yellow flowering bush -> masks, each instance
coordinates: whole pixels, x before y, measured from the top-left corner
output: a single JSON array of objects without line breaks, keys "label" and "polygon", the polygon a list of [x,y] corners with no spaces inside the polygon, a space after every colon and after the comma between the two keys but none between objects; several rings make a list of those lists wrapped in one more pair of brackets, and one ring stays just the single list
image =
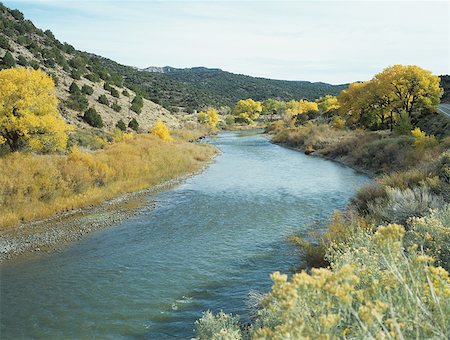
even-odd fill
[{"label": "yellow flowering bush", "polygon": [[[274,283],[272,289],[263,302],[264,308],[259,311],[259,316],[251,327],[239,332],[233,339],[305,339],[310,338],[327,339],[336,338],[379,339],[396,338],[445,339],[450,335],[450,281],[448,272],[444,269],[433,265],[433,258],[422,253],[418,247],[414,246],[404,249],[405,228],[397,223],[380,227],[374,232],[361,228],[345,241],[331,246],[326,255],[331,267],[293,274],[291,278],[277,272],[271,276]],[[211,315],[207,318],[202,318],[196,325],[200,340],[205,329],[212,330],[215,323]],[[214,332],[209,332],[210,339],[216,339]],[[236,330],[235,322],[232,330]]]},{"label": "yellow flowering bush", "polygon": [[157,136],[163,140],[168,141],[172,141],[173,139],[170,134],[169,128],[160,120],[158,119],[154,125],[150,130],[149,132],[154,135]]},{"label": "yellow flowering bush", "polygon": [[450,204],[447,204],[444,208],[437,210],[432,210],[429,216],[421,217],[412,217],[408,223],[408,232],[406,233],[405,240],[407,247],[413,244],[417,244],[426,254],[431,256],[435,259],[437,264],[443,267],[447,270],[450,270]]}]

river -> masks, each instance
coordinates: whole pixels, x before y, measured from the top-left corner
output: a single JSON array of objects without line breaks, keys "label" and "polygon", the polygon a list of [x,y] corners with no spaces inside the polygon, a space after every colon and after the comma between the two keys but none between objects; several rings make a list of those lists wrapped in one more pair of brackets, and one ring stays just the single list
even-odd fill
[{"label": "river", "polygon": [[115,226],[92,234],[58,252],[23,261],[6,263],[1,266],[1,315],[1,339],[39,338],[52,339],[76,338],[147,339],[189,339],[194,336],[194,322],[204,310],[223,310],[241,315],[244,321],[248,320],[247,297],[251,290],[264,292],[269,290],[271,285],[269,274],[277,270],[288,272],[302,263],[292,244],[287,243],[287,236],[295,232],[307,235],[314,221],[323,221],[336,209],[343,209],[352,195],[368,178],[347,167],[272,144],[260,134],[248,132],[223,132],[207,141],[218,147],[222,152],[208,169],[171,190],[149,197],[149,201],[158,201],[155,210],[143,209],[133,217]]}]

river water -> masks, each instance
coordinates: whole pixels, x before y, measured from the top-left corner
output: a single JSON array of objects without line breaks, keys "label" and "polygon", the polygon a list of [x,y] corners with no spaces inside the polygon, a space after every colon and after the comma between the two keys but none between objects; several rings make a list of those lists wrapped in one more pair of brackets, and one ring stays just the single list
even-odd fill
[{"label": "river water", "polygon": [[324,220],[336,209],[343,209],[358,187],[368,180],[365,176],[341,165],[272,144],[259,134],[246,132],[224,132],[208,140],[223,151],[207,170],[173,189],[148,198],[158,202],[155,210],[144,209],[135,216],[117,225],[93,234],[59,252],[24,261],[1,265],[0,305],[1,339],[40,338],[52,339],[79,338],[143,339],[189,339],[194,336],[194,322],[206,310],[234,312],[248,321],[248,293],[253,290],[264,292],[270,289],[269,273],[279,270],[286,273],[301,264],[301,259],[285,238],[294,232],[307,234],[314,222]]}]

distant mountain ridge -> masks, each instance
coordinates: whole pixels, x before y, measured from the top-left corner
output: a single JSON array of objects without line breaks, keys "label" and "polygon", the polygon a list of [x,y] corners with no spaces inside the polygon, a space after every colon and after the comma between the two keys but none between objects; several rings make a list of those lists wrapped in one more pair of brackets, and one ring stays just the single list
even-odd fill
[{"label": "distant mountain ridge", "polygon": [[144,71],[156,73],[168,73],[179,72],[200,71],[206,71],[204,72],[213,71],[222,71],[221,69],[217,68],[210,68],[199,66],[200,67],[182,68],[177,68],[170,66],[159,67],[155,66],[150,66],[148,67],[140,70]]}]

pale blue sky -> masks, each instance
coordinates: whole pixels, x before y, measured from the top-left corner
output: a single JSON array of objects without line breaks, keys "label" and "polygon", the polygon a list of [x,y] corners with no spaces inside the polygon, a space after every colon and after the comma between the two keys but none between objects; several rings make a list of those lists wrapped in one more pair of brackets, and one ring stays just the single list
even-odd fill
[{"label": "pale blue sky", "polygon": [[322,81],[336,84],[368,79],[385,67],[394,64],[416,64],[437,74],[450,74],[450,35],[449,30],[450,2],[369,1],[293,1],[289,2],[275,1],[75,1],[35,0],[31,1],[3,1],[8,7],[19,9],[41,29],[50,29],[60,41],[66,41],[79,49],[105,56],[123,64],[140,67],[157,66],[191,67],[196,66],[217,67],[232,72],[277,79]]}]

